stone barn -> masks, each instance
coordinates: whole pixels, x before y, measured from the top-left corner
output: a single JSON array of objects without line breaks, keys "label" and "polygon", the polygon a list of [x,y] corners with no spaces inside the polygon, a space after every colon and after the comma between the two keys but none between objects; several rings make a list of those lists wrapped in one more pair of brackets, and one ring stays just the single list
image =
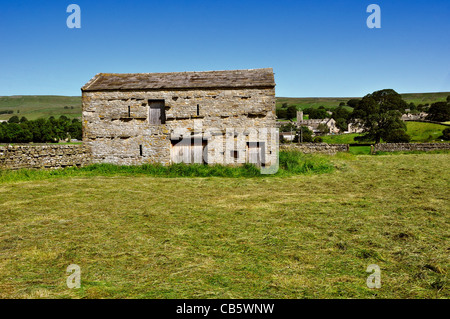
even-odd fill
[{"label": "stone barn", "polygon": [[98,73],[82,89],[83,142],[91,154],[93,163],[111,163],[123,165],[150,163],[172,164],[182,162],[187,163],[228,164],[253,163],[264,167],[272,164],[278,154],[278,136],[275,132],[275,86],[273,70],[269,68],[264,69],[194,72],[122,74]]}]

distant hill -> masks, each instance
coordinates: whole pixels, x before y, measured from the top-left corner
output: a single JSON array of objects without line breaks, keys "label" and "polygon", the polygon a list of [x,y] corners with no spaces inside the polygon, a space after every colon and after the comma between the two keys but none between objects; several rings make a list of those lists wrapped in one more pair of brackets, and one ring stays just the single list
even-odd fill
[{"label": "distant hill", "polygon": [[[40,117],[47,117],[64,115],[70,118],[74,118],[81,117],[81,96],[37,96],[25,95],[23,96],[0,96],[0,113],[3,111],[12,111],[14,114],[0,114],[0,121],[9,119],[12,115],[16,115],[20,117],[24,116],[29,119],[36,119]],[[322,98],[306,98],[284,97],[276,97],[276,106],[280,108],[283,103],[288,103],[288,105],[296,105],[303,109],[307,107],[318,107],[322,105],[326,107],[336,107],[342,102],[346,103],[351,97]],[[423,104],[441,101],[445,101],[450,92],[439,92],[435,93],[415,93],[401,94],[407,103]]]},{"label": "distant hill", "polygon": [[61,114],[71,118],[81,117],[81,96],[4,96],[0,98],[0,113],[3,111],[13,111],[13,114],[0,114],[0,121],[1,120],[8,120],[11,116],[16,115],[20,117],[24,116],[28,119],[31,120],[43,117],[47,118],[51,116],[59,117]]},{"label": "distant hill", "polygon": [[[321,106],[328,107],[337,107],[342,102],[346,103],[349,99],[359,99],[362,97],[338,97],[308,98],[282,97],[277,97],[276,105],[280,108],[283,103],[287,103],[289,105],[294,105],[298,106],[303,109],[309,107],[317,108]],[[449,96],[450,92],[437,92],[433,93],[411,93],[401,94],[403,98],[408,104],[412,102],[417,105],[418,104],[429,104],[440,101],[446,101],[447,96]]]}]

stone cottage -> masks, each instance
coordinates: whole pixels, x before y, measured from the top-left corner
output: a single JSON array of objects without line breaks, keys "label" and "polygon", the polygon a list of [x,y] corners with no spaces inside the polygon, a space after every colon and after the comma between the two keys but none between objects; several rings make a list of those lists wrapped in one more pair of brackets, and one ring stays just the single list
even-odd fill
[{"label": "stone cottage", "polygon": [[98,73],[82,89],[83,142],[90,152],[94,163],[110,163],[128,165],[148,163],[205,163],[236,164],[248,162],[263,166],[270,165],[278,153],[278,143],[270,143],[278,137],[274,130],[276,121],[275,108],[275,86],[273,70],[269,68],[264,69],[194,72],[123,74]]}]

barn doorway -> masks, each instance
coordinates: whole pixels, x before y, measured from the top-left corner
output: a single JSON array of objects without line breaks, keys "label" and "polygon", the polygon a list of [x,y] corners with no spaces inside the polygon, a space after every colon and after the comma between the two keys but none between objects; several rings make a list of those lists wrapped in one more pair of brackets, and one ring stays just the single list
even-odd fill
[{"label": "barn doorway", "polygon": [[194,163],[201,164],[207,164],[207,140],[200,138],[196,139],[192,138],[183,138],[180,140],[171,140],[171,159],[172,163],[183,163],[190,164]]},{"label": "barn doorway", "polygon": [[165,119],[166,121],[165,114],[165,101],[163,100],[148,100],[149,110],[149,123],[152,124],[165,124]]}]

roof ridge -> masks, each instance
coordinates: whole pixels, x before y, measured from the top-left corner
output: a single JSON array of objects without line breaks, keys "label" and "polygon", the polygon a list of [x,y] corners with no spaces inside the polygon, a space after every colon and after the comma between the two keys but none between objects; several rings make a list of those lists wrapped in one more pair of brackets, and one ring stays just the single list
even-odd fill
[{"label": "roof ridge", "polygon": [[232,88],[243,87],[275,87],[273,68],[261,68],[259,69],[225,70],[173,72],[153,73],[99,73],[82,87],[82,91],[111,90],[146,89],[193,88],[211,88],[228,87]]}]

